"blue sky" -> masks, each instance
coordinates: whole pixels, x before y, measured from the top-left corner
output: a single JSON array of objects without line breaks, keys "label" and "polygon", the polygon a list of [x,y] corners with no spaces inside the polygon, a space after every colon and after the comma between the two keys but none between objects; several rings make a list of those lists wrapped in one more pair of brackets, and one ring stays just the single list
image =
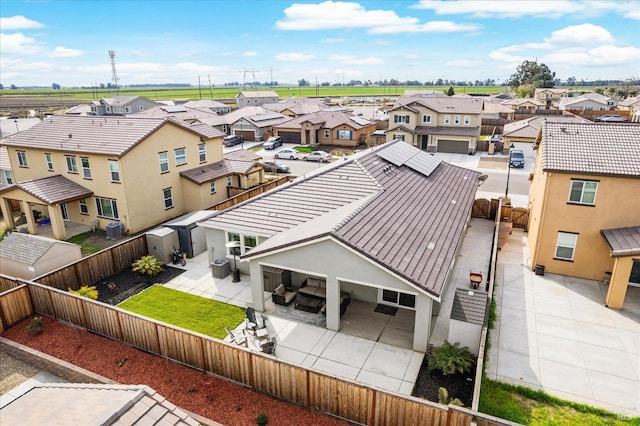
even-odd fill
[{"label": "blue sky", "polygon": [[438,79],[475,80],[493,79],[503,83],[523,60],[543,61],[561,80],[573,76],[579,79],[626,79],[640,76],[640,1],[594,1],[508,1],[314,1],[135,1],[24,1],[2,0],[0,27],[0,83],[5,84],[50,86],[54,82],[67,87],[111,82],[110,49],[115,51],[120,84],[197,83],[199,75],[203,85],[239,81],[252,80],[296,83],[301,77],[313,83],[387,79],[429,81]]}]

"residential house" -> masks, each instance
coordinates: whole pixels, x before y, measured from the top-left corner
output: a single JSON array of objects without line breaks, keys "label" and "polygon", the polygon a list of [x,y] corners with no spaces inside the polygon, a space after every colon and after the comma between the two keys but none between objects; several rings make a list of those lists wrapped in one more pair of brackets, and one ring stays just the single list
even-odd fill
[{"label": "residential house", "polygon": [[12,203],[19,202],[31,234],[37,234],[36,217],[40,215],[49,217],[55,238],[66,239],[65,222],[69,221],[103,229],[117,222],[124,232],[134,233],[193,210],[205,209],[226,199],[225,191],[214,190],[209,181],[202,184],[209,193],[209,198],[199,197],[198,204],[186,195],[184,187],[191,184],[180,172],[223,161],[222,139],[225,134],[207,125],[190,125],[172,118],[86,117],[59,116],[48,118],[37,125],[5,140],[2,144],[7,147],[15,184],[0,190],[0,204],[9,229],[15,228],[10,212]]},{"label": "residential house", "polygon": [[616,109],[617,102],[615,99],[596,93],[587,93],[576,97],[569,97],[561,99],[558,105],[558,108],[563,111],[568,110],[575,110],[588,111],[592,110],[599,111],[606,111]]},{"label": "residential house", "polygon": [[483,109],[482,118],[490,120],[497,120],[501,119],[512,120],[514,116],[515,112],[513,109],[505,105],[484,100],[483,105]]},{"label": "residential house", "polygon": [[292,118],[298,117],[302,115],[308,114],[324,110],[331,107],[323,102],[325,101],[316,98],[296,97],[292,97],[284,99],[274,103],[266,103],[262,105],[265,108]]},{"label": "residential house", "polygon": [[274,91],[241,91],[236,97],[236,104],[238,108],[249,106],[259,106],[265,103],[273,103],[279,101],[279,95]]},{"label": "residential house", "polygon": [[5,138],[9,136],[30,128],[41,122],[41,118],[18,118],[14,119],[4,118],[0,118],[0,138]]},{"label": "residential house", "polygon": [[534,114],[543,109],[545,109],[545,103],[538,100],[534,98],[516,98],[512,99],[508,99],[500,103],[503,105],[511,108],[517,113],[525,113]]},{"label": "residential house", "polygon": [[394,107],[388,112],[389,120],[387,134],[387,140],[399,139],[428,152],[446,152],[470,154],[474,155],[481,128],[483,100],[475,98],[457,98],[438,96],[434,97],[400,97]]},{"label": "residential house", "polygon": [[232,111],[231,106],[224,103],[213,100],[202,99],[198,100],[192,100],[182,104],[187,107],[192,108],[211,111],[217,114],[225,114]]},{"label": "residential house", "polygon": [[564,123],[545,122],[540,133],[529,197],[530,219],[528,232],[532,267],[547,272],[599,281],[610,280],[607,297],[608,307],[622,308],[627,287],[632,277],[638,282],[640,275],[640,181],[640,125],[631,124],[620,126],[601,124]]},{"label": "residential house", "polygon": [[563,98],[569,97],[570,93],[568,89],[564,88],[536,88],[534,92],[534,98],[540,101],[545,103],[545,109],[550,109],[555,106]]},{"label": "residential house", "polygon": [[26,279],[32,279],[53,271],[82,259],[81,246],[67,242],[18,232],[10,232],[0,242],[0,274]]},{"label": "residential house", "polygon": [[289,120],[289,117],[265,108],[261,106],[250,106],[236,109],[229,113],[209,118],[201,118],[200,122],[216,128],[228,135],[232,134],[241,135],[247,141],[259,141],[272,134],[276,125]]},{"label": "residential house", "polygon": [[144,111],[155,107],[157,104],[147,98],[140,96],[114,96],[116,97],[103,98],[99,100],[92,101],[90,104],[92,114],[98,116],[121,115],[126,115]]},{"label": "residential house", "polygon": [[503,139],[507,147],[512,143],[519,142],[536,143],[540,130],[545,122],[562,123],[592,123],[588,120],[574,115],[566,115],[556,116],[552,115],[546,116],[537,116],[505,124],[503,130]]},{"label": "residential house", "polygon": [[623,111],[630,111],[629,121],[634,122],[640,122],[640,96],[633,97],[629,97],[619,102],[616,109]]},{"label": "residential house", "polygon": [[413,350],[426,351],[435,315],[446,291],[470,215],[478,183],[479,172],[445,163],[401,141],[392,141],[325,168],[216,214],[198,225],[207,228],[207,245],[211,258],[234,258],[233,249],[226,245],[230,242],[238,242],[239,268],[244,274],[250,274],[253,307],[262,312],[265,308],[265,291],[271,292],[283,282],[296,291],[306,282],[325,301],[326,328],[338,331],[341,327],[341,312],[351,299],[383,304],[411,312],[414,319]]},{"label": "residential house", "polygon": [[375,123],[356,115],[338,111],[319,111],[291,119],[273,128],[284,142],[306,145],[317,145],[356,146],[365,143],[367,137],[375,132],[376,128]]},{"label": "residential house", "polygon": [[188,123],[193,123],[202,122],[202,120],[216,116],[215,112],[205,109],[197,109],[182,105],[157,105],[151,108],[132,114],[132,116],[139,117],[159,118],[172,117]]}]

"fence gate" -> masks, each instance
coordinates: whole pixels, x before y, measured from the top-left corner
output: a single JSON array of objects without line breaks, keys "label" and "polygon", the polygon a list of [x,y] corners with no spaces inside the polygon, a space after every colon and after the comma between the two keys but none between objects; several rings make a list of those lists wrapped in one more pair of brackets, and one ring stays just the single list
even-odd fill
[{"label": "fence gate", "polygon": [[472,217],[486,218],[489,219],[491,218],[491,202],[486,199],[476,199],[474,202],[472,212]]},{"label": "fence gate", "polygon": [[517,207],[512,209],[511,214],[511,220],[514,227],[523,229],[528,230],[529,214],[529,209]]}]

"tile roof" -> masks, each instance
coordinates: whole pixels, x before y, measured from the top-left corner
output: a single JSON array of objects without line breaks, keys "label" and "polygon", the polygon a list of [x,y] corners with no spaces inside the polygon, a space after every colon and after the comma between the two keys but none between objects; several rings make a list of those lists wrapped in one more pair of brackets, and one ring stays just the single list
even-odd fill
[{"label": "tile roof", "polygon": [[401,106],[399,105],[410,106],[417,104],[428,108],[441,114],[451,113],[452,114],[457,113],[462,114],[466,113],[471,114],[481,114],[484,100],[476,98],[455,98],[447,96],[437,96],[435,97],[411,97],[399,99],[394,108]]},{"label": "tile roof", "polygon": [[220,132],[207,126],[191,126],[184,122],[178,121],[172,118],[162,118],[109,117],[73,116],[53,116],[30,128],[12,136],[2,143],[7,146],[75,152],[121,156],[161,127],[168,124],[179,126],[206,138],[219,136]]},{"label": "tile roof", "polygon": [[180,120],[187,121],[191,121],[197,119],[213,117],[217,115],[215,112],[205,109],[198,109],[182,105],[160,105],[149,109],[131,114],[129,116],[138,117],[161,118],[170,117],[174,117]]},{"label": "tile roof", "polygon": [[322,129],[332,129],[342,125],[346,125],[354,129],[361,129],[373,125],[374,123],[355,115],[341,111],[318,111],[312,113],[299,116],[282,123],[277,127],[289,129],[297,129],[301,128],[303,123],[308,122],[315,124],[320,124]]},{"label": "tile roof", "polygon": [[202,99],[200,100],[192,100],[184,103],[185,106],[198,109],[199,108],[230,108],[230,106],[224,103],[218,101],[212,100]]},{"label": "tile roof", "polygon": [[224,159],[230,160],[241,161],[257,161],[263,158],[262,157],[247,150],[243,149],[236,149],[236,150],[224,153],[223,155]]},{"label": "tile roof", "polygon": [[136,385],[87,384],[41,384],[34,387],[2,408],[2,424],[13,425],[117,425],[127,426],[140,425],[199,426],[198,422],[184,411],[167,400],[148,386]]},{"label": "tile roof", "polygon": [[242,91],[244,92],[240,92],[238,96],[242,95],[243,96],[247,98],[255,98],[274,97],[279,98],[278,94],[274,91]]},{"label": "tile roof", "polygon": [[200,119],[201,122],[211,126],[230,125],[245,117],[256,115],[272,113],[272,111],[261,106],[244,106],[246,107],[239,108],[225,114],[219,115],[215,115],[209,118],[204,118]]},{"label": "tile roof", "polygon": [[505,105],[488,101],[484,101],[483,108],[483,112],[488,113],[486,114],[507,113],[513,113],[513,109]]},{"label": "tile roof", "polygon": [[54,245],[66,245],[72,247],[79,247],[78,245],[41,236],[25,234],[18,232],[11,232],[6,235],[0,243],[0,258],[11,259],[29,265],[35,265]]},{"label": "tile roof", "polygon": [[611,249],[611,256],[614,257],[640,255],[640,226],[634,226],[632,227],[616,228],[612,229],[602,230],[601,233],[607,242]]},{"label": "tile roof", "polygon": [[485,316],[488,299],[486,293],[478,291],[471,291],[464,289],[458,288],[455,292],[452,308],[451,319],[453,319],[479,325],[483,325]]},{"label": "tile roof", "polygon": [[541,131],[542,137],[541,148],[542,167],[544,171],[557,171],[601,175],[640,177],[640,124],[595,124],[557,123],[545,122]]},{"label": "tile roof", "polygon": [[1,189],[0,192],[5,192],[13,189],[18,188],[50,205],[57,204],[93,196],[94,192],[76,183],[61,175],[55,175],[18,183]]},{"label": "tile roof", "polygon": [[239,161],[224,159],[214,163],[202,165],[202,166],[180,172],[180,176],[190,180],[198,184],[209,182],[221,177],[236,174],[245,174],[251,170],[255,165],[255,161]]},{"label": "tile roof", "polygon": [[511,99],[508,99],[500,103],[503,105],[518,106],[524,104],[529,103],[533,104],[537,106],[543,106],[546,104],[545,103],[537,99],[533,98],[515,98]]},{"label": "tile roof", "polygon": [[504,124],[503,136],[514,136],[534,138],[538,136],[540,129],[545,122],[564,123],[591,123],[591,121],[575,115],[562,115],[558,116],[536,116],[510,123]]},{"label": "tile roof", "polygon": [[[476,192],[478,172],[435,161],[433,157],[400,141],[393,141],[364,153],[354,159],[336,163],[317,174],[302,178],[232,208],[222,211],[201,225],[218,229],[253,233],[271,238],[242,257],[249,258],[274,250],[329,235],[383,267],[393,272],[433,296],[439,297],[459,242]],[[413,156],[405,156],[407,149],[413,152]]]}]

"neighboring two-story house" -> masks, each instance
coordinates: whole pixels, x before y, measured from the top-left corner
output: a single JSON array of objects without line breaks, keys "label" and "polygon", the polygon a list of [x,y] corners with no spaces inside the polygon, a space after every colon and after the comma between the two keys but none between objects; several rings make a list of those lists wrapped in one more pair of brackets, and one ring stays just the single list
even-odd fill
[{"label": "neighboring two-story house", "polygon": [[530,215],[529,236],[531,267],[553,273],[600,281],[610,280],[607,298],[607,305],[618,309],[623,306],[626,289],[631,280],[640,281],[640,125],[621,125],[565,123],[545,122],[540,132],[529,198]]},{"label": "neighboring two-story house", "polygon": [[[36,217],[41,216],[50,219],[54,235],[59,239],[65,239],[65,222],[70,221],[98,227],[102,230],[111,223],[120,222],[123,232],[134,233],[191,211],[205,209],[227,199],[225,186],[245,184],[254,186],[263,181],[263,171],[250,159],[235,158],[224,160],[222,145],[223,132],[206,125],[191,125],[172,118],[84,117],[59,116],[46,119],[41,123],[4,141],[11,164],[14,184],[0,190],[0,204],[9,229],[14,228],[10,207],[18,202],[26,216],[29,233],[37,234]],[[187,175],[193,168],[206,178],[195,179],[199,187],[194,189],[194,179]],[[202,171],[203,167],[216,168],[215,174]]]},{"label": "neighboring two-story house", "polygon": [[400,97],[394,107],[388,112],[389,122],[387,133],[387,140],[399,139],[428,152],[446,152],[453,153],[474,154],[477,141],[480,135],[482,116],[483,100],[475,98],[456,98],[440,96],[434,97]]},{"label": "neighboring two-story house", "polygon": [[232,111],[230,106],[224,103],[218,101],[205,99],[198,100],[193,100],[183,103],[184,106],[197,109],[206,110],[213,112],[217,114],[225,114]]},{"label": "neighboring two-story house", "polygon": [[375,123],[356,115],[339,111],[320,111],[303,115],[285,122],[275,127],[276,132],[284,142],[306,145],[315,145],[356,146],[366,142],[366,137],[376,130]]},{"label": "neighboring two-story house", "polygon": [[239,93],[236,97],[236,104],[239,109],[246,106],[259,106],[265,103],[272,103],[276,102],[280,99],[278,95],[275,91],[244,91]]},{"label": "neighboring two-story house", "polygon": [[157,104],[147,98],[140,96],[115,96],[90,102],[91,114],[98,116],[121,115],[131,114],[147,110],[157,106]]},{"label": "neighboring two-story house", "polygon": [[545,109],[545,103],[537,99],[533,98],[516,98],[512,99],[507,99],[500,104],[511,108],[517,113],[525,113],[534,114],[543,109]]},{"label": "neighboring two-story house", "polygon": [[554,106],[563,98],[569,97],[570,93],[568,89],[564,88],[536,88],[534,94],[534,98],[540,101],[545,103],[545,108],[549,109]]},{"label": "neighboring two-story house", "polygon": [[591,110],[598,111],[606,111],[615,109],[617,104],[617,100],[597,93],[586,93],[580,96],[564,98],[560,100],[558,107],[561,110],[578,110],[587,111]]}]

